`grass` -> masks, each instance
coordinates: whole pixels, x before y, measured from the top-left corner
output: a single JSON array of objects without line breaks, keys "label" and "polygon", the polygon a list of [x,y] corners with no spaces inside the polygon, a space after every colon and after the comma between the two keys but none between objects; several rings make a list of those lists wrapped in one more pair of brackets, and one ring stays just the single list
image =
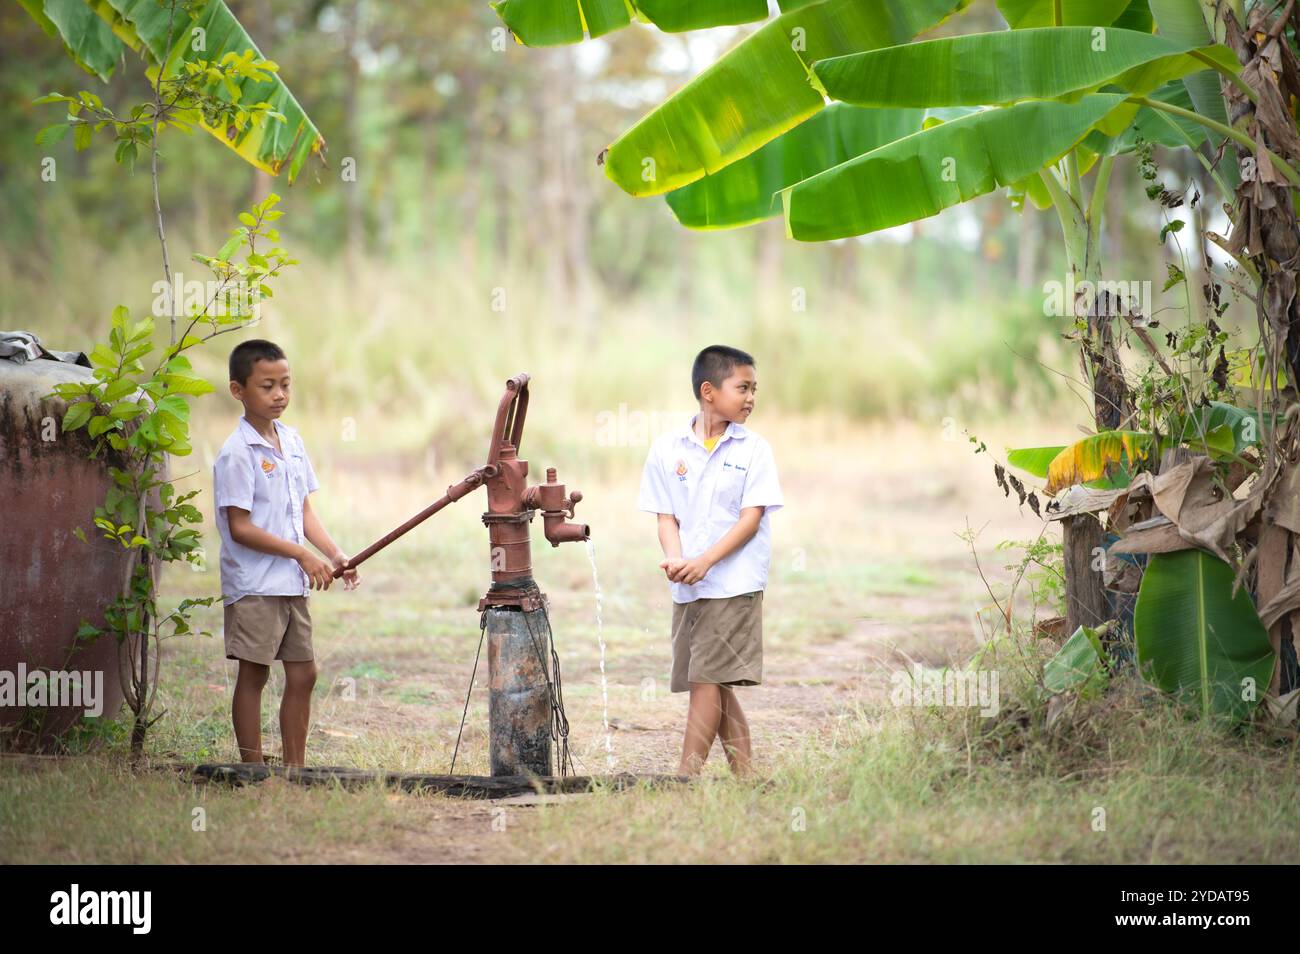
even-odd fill
[{"label": "grass", "polygon": [[1293,863],[1300,854],[1300,805],[1278,792],[1294,787],[1297,763],[1295,743],[1275,745],[1260,736],[1231,734],[1188,720],[1171,704],[1128,683],[1100,704],[1080,707],[1068,724],[1048,733],[1039,720],[1008,733],[994,719],[986,726],[964,712],[866,707],[845,713],[837,725],[773,765],[760,785],[716,775],[686,789],[601,792],[580,800],[538,806],[536,817],[508,845],[507,860],[570,863],[676,862],[696,863]]},{"label": "grass", "polygon": [[[528,808],[387,793],[381,790],[302,789],[276,780],[248,789],[193,786],[165,771],[130,775],[117,760],[91,757],[34,769],[0,760],[0,861],[250,863],[305,861],[428,860],[438,849],[414,836],[449,818],[461,855],[497,861],[580,863],[1064,862],[1069,863],[1294,863],[1300,853],[1300,805],[1277,790],[1294,787],[1296,746],[1270,743],[1260,735],[1227,733],[1185,718],[1171,703],[1125,684],[1099,703],[1083,706],[1049,733],[1039,721],[1018,725],[1019,710],[986,724],[964,712],[857,706],[809,734],[797,750],[774,759],[758,781],[735,781],[714,767],[692,786],[595,793]],[[200,808],[206,830],[194,830]]]},{"label": "grass", "polygon": [[0,760],[0,785],[6,794],[0,807],[0,855],[6,863],[285,863],[357,856],[400,849],[405,806],[378,787],[350,792],[337,788],[307,789],[279,781],[247,789],[195,786],[169,772],[132,773],[116,758],[93,757],[37,767]]}]

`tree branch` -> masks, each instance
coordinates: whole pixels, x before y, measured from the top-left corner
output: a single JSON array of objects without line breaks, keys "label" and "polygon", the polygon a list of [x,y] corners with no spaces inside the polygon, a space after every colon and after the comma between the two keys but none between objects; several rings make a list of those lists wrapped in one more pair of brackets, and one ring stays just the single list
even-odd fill
[{"label": "tree branch", "polygon": [[172,0],[170,7],[167,34],[167,45],[155,79],[154,94],[154,105],[151,136],[151,173],[157,233],[161,247],[169,308],[171,344],[176,343],[176,303],[160,200],[158,168],[158,136],[159,112],[162,105],[161,88],[162,75],[166,65],[166,58],[171,49],[171,44],[175,10],[177,0]]}]

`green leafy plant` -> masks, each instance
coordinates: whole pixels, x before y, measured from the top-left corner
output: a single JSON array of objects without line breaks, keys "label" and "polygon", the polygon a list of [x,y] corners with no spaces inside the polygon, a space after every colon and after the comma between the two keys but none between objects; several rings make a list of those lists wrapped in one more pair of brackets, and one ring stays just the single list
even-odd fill
[{"label": "green leafy plant", "polygon": [[[38,104],[65,103],[68,110],[67,121],[46,126],[37,133],[36,142],[43,145],[58,142],[71,130],[75,148],[80,151],[90,147],[94,133],[107,128],[114,136],[116,162],[133,167],[141,148],[149,149],[155,126],[168,126],[188,132],[197,120],[205,126],[227,128],[238,135],[268,119],[283,123],[286,117],[266,101],[240,105],[240,87],[234,82],[237,78],[265,81],[279,68],[274,62],[254,59],[253,50],[247,50],[243,56],[228,51],[220,61],[199,60],[185,63],[183,71],[175,77],[158,81],[159,102],[136,104],[127,116],[119,116],[93,92],[81,91],[75,96],[51,93],[36,100]],[[216,82],[232,97],[227,101],[204,93]]]},{"label": "green leafy plant", "polygon": [[[134,321],[124,305],[114,309],[108,343],[98,343],[90,353],[93,381],[59,383],[53,393],[69,403],[61,425],[65,433],[84,428],[93,440],[91,457],[107,456],[112,484],[92,520],[103,538],[138,554],[119,596],[105,608],[105,631],[83,620],[78,638],[93,638],[110,631],[118,641],[131,675],[124,683],[127,703],[137,717],[131,743],[137,754],[143,742],[158,684],[157,652],[150,672],[150,646],[166,636],[191,633],[190,608],[211,605],[217,597],[184,599],[170,612],[160,613],[156,587],[158,566],[167,562],[201,562],[200,512],[192,502],[199,490],[179,494],[166,474],[168,456],[184,457],[192,453],[189,433],[190,399],[215,390],[209,382],[195,374],[186,352],[221,334],[242,329],[258,319],[259,302],[270,294],[269,282],[284,268],[297,263],[278,245],[260,250],[258,244],[277,240],[278,195],[273,194],[240,216],[240,224],[216,256],[195,255],[216,277],[206,303],[193,305],[183,334],[147,365],[145,359],[155,353],[155,321],[150,315]],[[75,533],[85,542],[87,534],[79,527]]]},{"label": "green leafy plant", "polygon": [[24,7],[51,36],[60,36],[70,56],[91,73],[107,80],[126,47],[142,55],[152,87],[152,99],[118,115],[93,92],[51,93],[36,102],[65,106],[65,120],[40,130],[37,143],[57,142],[71,129],[77,150],[89,147],[97,130],[111,131],[117,163],[133,167],[142,147],[149,151],[156,221],[165,283],[154,310],[169,319],[169,345],[150,363],[144,359],[156,354],[154,316],[133,319],[125,305],[114,308],[108,339],[90,349],[93,381],[60,383],[53,393],[68,403],[62,423],[64,433],[84,428],[92,441],[91,458],[106,456],[112,482],[92,521],[102,537],[133,553],[117,596],[104,608],[104,630],[83,619],[75,640],[92,640],[109,631],[119,642],[124,696],[134,716],[131,739],[132,760],[142,756],[157,691],[160,639],[191,632],[191,608],[211,605],[218,597],[186,598],[164,613],[157,598],[158,572],[166,562],[202,563],[201,513],[192,502],[199,491],[178,494],[168,474],[167,458],[190,455],[189,399],[213,391],[213,385],[196,374],[186,352],[217,336],[258,321],[261,302],[272,295],[271,283],[283,268],[296,264],[280,244],[276,193],[239,215],[239,224],[216,254],[192,256],[214,275],[200,299],[182,303],[174,285],[159,193],[158,146],[162,130],[202,125],[252,164],[276,175],[287,162],[291,181],[308,155],[321,151],[324,141],[278,77],[278,65],[264,58],[221,0],[85,0],[23,0]]},{"label": "green leafy plant", "polygon": [[1003,568],[1015,574],[1016,579],[1023,577],[1029,582],[1036,606],[1044,604],[1055,617],[1065,613],[1065,582],[1062,557],[1063,544],[1040,536],[1032,540],[1020,541],[1005,540],[997,544],[997,550],[1019,549],[1023,554],[1018,562],[1005,564]]}]

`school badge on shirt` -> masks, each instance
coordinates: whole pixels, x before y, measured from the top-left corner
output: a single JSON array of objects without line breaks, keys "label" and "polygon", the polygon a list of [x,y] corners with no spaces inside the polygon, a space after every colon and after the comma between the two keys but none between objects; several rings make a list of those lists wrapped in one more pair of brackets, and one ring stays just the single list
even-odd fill
[{"label": "school badge on shirt", "polygon": [[685,462],[680,458],[677,463],[677,466],[675,471],[681,481],[685,481],[688,470]]},{"label": "school badge on shirt", "polygon": [[261,467],[268,479],[273,477],[276,467],[276,463],[272,460],[268,458],[262,458]]}]

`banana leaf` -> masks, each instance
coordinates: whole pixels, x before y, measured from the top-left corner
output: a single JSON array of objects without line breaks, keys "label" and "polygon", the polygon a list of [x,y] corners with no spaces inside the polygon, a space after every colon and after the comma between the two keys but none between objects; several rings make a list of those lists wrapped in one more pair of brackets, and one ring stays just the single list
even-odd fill
[{"label": "banana leaf", "polygon": [[765,24],[616,139],[602,155],[606,175],[630,195],[656,195],[679,188],[746,156],[823,109],[824,97],[809,83],[809,71],[814,60],[906,42],[966,6],[969,0],[825,0],[786,12]]},{"label": "banana leaf", "polygon": [[1232,595],[1234,572],[1228,564],[1203,550],[1191,549],[1170,553],[1152,554],[1143,575],[1134,615],[1135,638],[1139,670],[1154,685],[1197,710],[1203,718],[1214,715],[1239,720],[1249,715],[1269,686],[1276,657],[1246,587]]},{"label": "banana leaf", "polygon": [[1106,478],[1114,479],[1122,473],[1127,474],[1140,462],[1149,458],[1155,446],[1155,440],[1152,434],[1129,431],[1107,431],[1086,438],[1064,448],[1049,464],[1044,492],[1050,496],[1068,486]]},{"label": "banana leaf", "polygon": [[1123,130],[1137,109],[1118,94],[1090,94],[1074,103],[1031,101],[1000,109],[983,110],[913,134],[824,171],[782,191],[788,234],[801,241],[820,241],[867,233],[931,216],[951,206],[1021,180],[1062,156],[1096,126],[1111,135]]},{"label": "banana leaf", "polygon": [[1075,98],[1104,86],[1114,86],[1136,95],[1145,95],[1173,80],[1207,68],[1206,63],[1190,54],[1193,50],[1231,70],[1240,69],[1235,56],[1226,46],[1210,44],[1199,48],[1152,34],[1113,28],[1067,26],[994,32],[942,38],[824,59],[814,65],[815,76],[830,97],[853,105],[879,107],[911,107],[1004,104],[1026,99]]},{"label": "banana leaf", "polygon": [[1025,198],[1029,199],[1036,208],[1042,210],[1049,208],[1053,205],[1053,200],[1039,174],[1036,172],[1008,186],[1008,195],[1014,208],[1022,209]]},{"label": "banana leaf", "polygon": [[1044,666],[1043,677],[1044,688],[1050,695],[1077,690],[1081,698],[1090,698],[1104,688],[1108,678],[1102,647],[1097,629],[1080,626],[1061,648]]},{"label": "banana leaf", "polygon": [[716,229],[746,226],[782,213],[775,192],[833,166],[917,131],[978,111],[972,107],[933,108],[926,110],[896,110],[868,109],[833,103],[820,113],[752,153],[714,173],[664,196],[681,225],[697,229]]},{"label": "banana leaf", "polygon": [[1260,444],[1265,429],[1257,412],[1218,401],[1211,401],[1206,406],[1195,408],[1192,413],[1172,415],[1168,421],[1168,432],[1171,439],[1183,443],[1199,443],[1203,440],[1212,449],[1224,455],[1240,455],[1245,448]]},{"label": "banana leaf", "polygon": [[930,107],[925,110],[921,128],[929,129],[943,122],[951,121],[984,110],[983,106],[952,106],[950,107]]},{"label": "banana leaf", "polygon": [[[1018,29],[1062,25],[1113,26],[1150,33],[1153,27],[1153,20],[1146,0],[1058,0],[1024,0],[997,0],[997,7],[1012,29]],[[1055,7],[1061,7],[1060,24],[1055,22]]]},{"label": "banana leaf", "polygon": [[1039,478],[1046,478],[1051,462],[1065,449],[1065,445],[1053,446],[1010,449],[1007,455],[1008,464]]},{"label": "banana leaf", "polygon": [[[1054,494],[1063,487],[1079,483],[1094,489],[1112,489],[1127,486],[1132,478],[1132,469],[1138,462],[1148,459],[1155,448],[1153,435],[1138,432],[1112,431],[1090,437],[1070,445],[1010,449],[1007,453],[1008,465],[1047,481],[1045,493]],[[1179,444],[1191,444],[1219,458],[1238,457],[1245,448],[1258,444],[1264,435],[1258,415],[1253,411],[1222,402],[1213,401],[1189,415],[1171,415],[1167,422],[1167,433],[1160,442],[1160,449]]]},{"label": "banana leaf", "polygon": [[[1149,9],[1154,19],[1158,33],[1182,43],[1199,46],[1215,41],[1203,16],[1201,0],[1148,0]],[[1226,105],[1221,92],[1219,76],[1212,72],[1190,74],[1182,79],[1197,113],[1225,125],[1229,124]],[[1239,172],[1235,162],[1222,162],[1220,169],[1229,186],[1235,189],[1239,182]]]},{"label": "banana leaf", "polygon": [[[1129,10],[1132,0],[997,0],[996,6],[1011,29],[1019,29],[1060,25],[1110,26]],[[1053,12],[1058,5],[1061,10],[1061,23],[1056,25]]]},{"label": "banana leaf", "polygon": [[[1008,465],[1042,479],[1046,479],[1052,462],[1068,447],[1064,445],[1054,446],[1008,449],[1007,458]],[[1132,480],[1132,471],[1121,464],[1113,473],[1082,483],[1086,488],[1102,490],[1125,488]]]},{"label": "banana leaf", "polygon": [[653,24],[664,32],[681,32],[718,26],[740,24],[765,19],[768,14],[767,0],[501,0],[489,4],[520,43],[532,47],[579,43],[586,35],[595,38],[629,25],[633,17]]},{"label": "banana leaf", "polygon": [[[196,5],[192,20],[178,3],[169,36],[170,5],[160,5],[154,0],[22,0],[23,6],[48,33],[52,25],[75,62],[106,81],[126,48],[140,54],[146,62],[146,75],[153,83],[161,66],[164,79],[177,75],[188,61],[218,61],[230,51],[241,56],[251,49],[261,58],[261,52],[222,0],[207,0]],[[270,117],[239,132],[233,128],[213,128],[195,114],[184,117],[197,122],[251,164],[276,176],[286,165],[291,183],[309,156],[322,152],[325,140],[282,80],[274,73],[269,80],[233,79],[242,108],[265,103],[285,118],[283,122]],[[224,84],[214,84],[206,91],[229,102],[232,94]],[[194,50],[194,29],[203,29],[204,50]]]},{"label": "banana leaf", "polygon": [[1140,32],[1151,33],[1154,29],[1154,21],[1147,0],[1130,0],[1128,7],[1111,25],[1118,28],[1134,30]]},{"label": "banana leaf", "polygon": [[[1143,106],[1138,110],[1131,124],[1118,136],[1108,137],[1096,131],[1092,132],[1083,140],[1083,145],[1104,155],[1118,155],[1131,153],[1136,147],[1138,139],[1173,148],[1188,146],[1197,147],[1207,139],[1207,129],[1199,123]],[[1184,82],[1175,79],[1151,93],[1149,98],[1195,112],[1195,108]]]},{"label": "banana leaf", "polygon": [[106,82],[110,78],[122,54],[122,45],[110,28],[83,0],[19,0],[20,4],[48,35],[61,40],[69,57],[86,71]]},{"label": "banana leaf", "polygon": [[581,42],[585,35],[596,38],[626,26],[632,21],[629,5],[621,0],[509,0],[489,4],[519,43],[533,47],[541,47]]},{"label": "banana leaf", "polygon": [[1261,356],[1257,351],[1249,349],[1237,349],[1226,352],[1225,357],[1229,364],[1228,382],[1235,387],[1252,390],[1258,390],[1262,384],[1265,392],[1282,389],[1287,386],[1288,380],[1285,362],[1281,362],[1276,370],[1275,379],[1271,384],[1264,379]]},{"label": "banana leaf", "polygon": [[666,201],[682,226],[699,229],[729,228],[751,224],[782,213],[776,194],[784,188],[841,163],[917,131],[929,118],[926,110],[883,110],[834,104],[754,152],[697,181],[666,194]]}]

